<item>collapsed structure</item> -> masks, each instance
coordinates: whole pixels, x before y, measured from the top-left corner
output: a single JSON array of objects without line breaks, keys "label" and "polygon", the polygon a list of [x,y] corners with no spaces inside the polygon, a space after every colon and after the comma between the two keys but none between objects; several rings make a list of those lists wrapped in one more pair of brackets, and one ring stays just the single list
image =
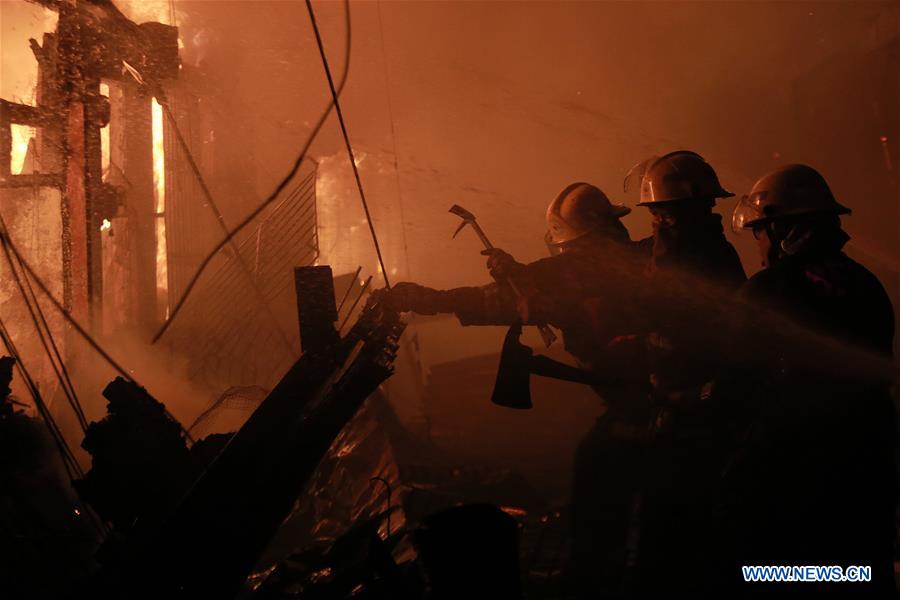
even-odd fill
[{"label": "collapsed structure", "polygon": [[[3,199],[4,292],[2,337],[5,345],[4,382],[24,385],[41,419],[31,418],[7,388],[0,407],[9,456],[19,457],[5,468],[4,527],[11,532],[8,593],[110,597],[232,597],[241,593],[256,595],[420,597],[428,591],[451,598],[478,581],[505,598],[519,596],[518,526],[509,514],[533,518],[530,564],[547,575],[558,571],[563,545],[536,532],[559,527],[559,512],[540,516],[544,506],[516,473],[457,466],[405,430],[376,389],[390,376],[404,326],[396,313],[364,301],[358,273],[334,277],[330,268],[309,266],[319,258],[315,194],[316,164],[306,160],[283,192],[251,222],[250,234],[234,238],[202,174],[215,140],[203,139],[213,117],[203,110],[204,74],[180,63],[178,29],[159,23],[133,24],[108,0],[65,2],[46,0],[38,3],[58,14],[57,29],[30,43],[39,68],[35,104],[0,100],[0,193]],[[211,388],[234,385],[187,428],[102,349],[105,342],[129,335],[149,336],[164,322],[166,350],[190,357],[188,376]],[[66,365],[78,361],[83,336],[121,373],[104,388],[107,416],[89,423]],[[504,511],[486,505],[460,511],[457,505],[499,496],[511,499]],[[297,298],[299,335],[286,331],[280,318]],[[216,229],[196,225],[213,222],[229,242],[204,262],[204,254],[218,237]],[[32,496],[42,498],[37,518],[22,520]],[[192,292],[179,321],[168,320],[177,301]],[[462,551],[476,536],[487,542],[478,555]],[[75,410],[77,427],[66,421],[63,399]],[[33,458],[53,466],[29,473]],[[216,417],[230,407],[237,412],[225,421]],[[197,263],[207,268],[204,278],[195,277]],[[75,443],[90,455],[90,469]],[[463,563],[471,573],[459,578]]]},{"label": "collapsed structure", "polygon": [[[578,390],[529,380],[532,374],[602,387],[611,380],[559,362],[560,347],[536,357],[513,324],[496,361],[500,339],[469,330],[419,345],[418,332],[450,332],[432,311],[402,322],[383,292],[367,296],[379,283],[414,275],[453,280],[465,260],[425,263],[443,254],[407,251],[406,229],[420,249],[439,231],[417,220],[458,200],[490,223],[492,209],[523,233],[493,238],[510,249],[526,238],[527,197],[563,176],[561,165],[520,177],[489,169],[508,184],[502,195],[483,184],[478,150],[540,144],[533,128],[496,135],[452,139],[426,127],[405,173],[425,174],[426,185],[404,193],[436,204],[404,217],[383,31],[381,47],[393,147],[354,155],[343,119],[337,115],[348,150],[314,161],[305,156],[320,127],[333,115],[349,68],[349,7],[346,62],[339,78],[332,75],[310,1],[307,7],[333,99],[315,127],[305,120],[296,131],[313,131],[290,172],[260,206],[245,213],[262,180],[246,174],[284,150],[297,91],[279,79],[278,91],[291,106],[272,119],[278,134],[252,141],[240,128],[277,104],[255,103],[275,70],[258,68],[275,51],[285,72],[303,72],[272,32],[273,14],[253,8],[228,14],[219,72],[187,53],[204,38],[176,20],[173,2],[157,22],[141,23],[124,0],[22,0],[18,3],[44,12],[43,34],[30,41],[37,83],[33,99],[26,93],[0,101],[0,319],[0,425],[0,595],[15,597],[461,598],[557,598],[571,596],[573,572],[561,573],[579,546],[566,527],[569,515],[541,498],[565,495],[570,473],[564,466],[583,432],[611,402],[590,397],[577,410]],[[861,194],[881,199],[896,187],[891,104],[896,85],[881,83],[897,57],[895,30],[876,24],[860,55],[825,64],[795,82],[791,94],[797,130],[824,149],[844,181],[862,180]],[[607,149],[622,155],[685,135],[677,128],[660,130],[656,142],[635,133],[635,121],[622,120],[622,139],[598,147],[595,129],[618,127],[589,101],[595,64],[577,84],[583,105],[539,84],[541,98],[562,99],[559,120],[589,134],[591,147],[568,148],[617,169]],[[644,486],[629,496],[626,575],[663,587],[692,573],[684,538],[702,539],[682,518],[672,546],[659,545],[657,576],[637,577],[640,517]],[[482,54],[476,70],[447,85],[502,92],[504,110],[534,92],[485,68]],[[422,140],[479,165],[468,174],[454,172],[453,200],[441,197],[439,160],[419,161]],[[365,202],[358,165],[366,161],[380,176],[396,174],[396,202],[380,202],[374,220]],[[615,487],[593,458],[577,461],[606,498]],[[602,445],[600,453],[621,474],[644,476],[620,451]],[[346,238],[367,226],[374,238],[380,271],[365,273],[371,241]],[[641,450],[651,426],[610,427],[597,425],[601,436],[635,433]],[[602,502],[571,502],[573,516],[604,517]],[[468,209],[451,208],[495,252]],[[693,463],[663,449],[669,475]],[[849,163],[835,130],[864,151]],[[703,36],[693,40],[706,64],[734,53],[708,54]],[[896,281],[895,262],[875,244],[873,253]],[[523,220],[511,220],[504,196],[516,197]],[[673,65],[652,55],[650,79]],[[761,115],[787,98],[764,93]],[[582,25],[628,31],[606,17]],[[863,104],[871,107],[869,120],[845,119]],[[563,397],[555,413],[541,412],[543,400]],[[382,258],[373,221],[392,248]],[[483,53],[477,43],[463,48],[443,40],[455,52]],[[547,122],[520,106],[544,136]],[[859,93],[831,100],[850,81]],[[265,38],[249,40],[251,15]],[[618,38],[590,33],[578,45]],[[540,35],[552,30],[552,22],[533,18]],[[430,125],[459,113],[437,109]],[[685,110],[677,104],[663,111],[664,120]],[[537,492],[511,464],[545,488]],[[771,127],[785,126],[790,112],[784,110]],[[500,285],[518,286],[489,267]],[[575,525],[583,540],[598,530]],[[878,177],[865,177],[873,161],[879,164]],[[497,109],[488,101],[479,106],[482,116]],[[554,335],[545,325],[540,332],[548,346]],[[616,341],[643,342],[629,331]],[[353,211],[358,190],[365,214]],[[654,98],[654,87],[630,92]],[[432,92],[459,101],[439,85]],[[262,74],[230,86],[252,70]],[[428,21],[413,21],[418,37]],[[826,113],[835,127],[820,127]],[[247,65],[232,64],[244,52]]]}]

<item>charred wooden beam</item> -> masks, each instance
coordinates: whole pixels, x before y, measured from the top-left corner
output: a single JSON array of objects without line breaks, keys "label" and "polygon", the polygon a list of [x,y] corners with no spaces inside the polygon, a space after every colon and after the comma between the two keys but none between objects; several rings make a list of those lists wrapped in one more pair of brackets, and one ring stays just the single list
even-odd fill
[{"label": "charred wooden beam", "polygon": [[297,292],[301,345],[304,352],[321,351],[339,341],[339,336],[335,326],[338,316],[335,304],[334,281],[331,266],[315,266],[295,268],[295,284]]},{"label": "charred wooden beam", "polygon": [[178,31],[176,27],[158,23],[137,24],[128,19],[110,0],[81,0],[76,3],[51,0],[36,0],[37,3],[60,13],[61,18],[71,19],[77,26],[86,47],[92,46],[99,51],[85,54],[85,67],[91,74],[113,80],[130,79],[131,75],[123,75],[122,61],[126,61],[141,74],[146,82],[157,82],[177,78],[180,63],[178,55]]},{"label": "charred wooden beam", "polygon": [[[134,325],[138,331],[146,334],[158,328],[156,243],[154,183],[152,141],[151,101],[133,82],[120,86],[121,93],[115,107],[116,115],[111,124],[110,135],[112,139],[111,158],[121,170],[121,174],[128,183],[123,200],[128,205],[129,250],[136,258],[132,275],[136,292],[134,310]],[[115,143],[119,139],[124,143]]]},{"label": "charred wooden beam", "polygon": [[58,11],[60,6],[63,2],[63,0],[25,0],[31,3],[40,5],[50,9]]},{"label": "charred wooden beam", "polygon": [[46,173],[63,173],[65,164],[65,145],[64,140],[66,107],[64,86],[61,85],[58,58],[58,36],[54,33],[45,33],[42,38],[43,44],[39,45],[36,40],[32,40],[32,49],[38,61],[38,79],[36,93],[37,104],[47,117],[42,124],[36,137],[38,155],[40,156],[41,170]]},{"label": "charred wooden beam", "polygon": [[58,122],[58,118],[41,107],[37,107],[8,101],[0,98],[0,110],[3,116],[0,118],[4,123],[19,124],[34,127],[42,127],[51,122],[55,123]]},{"label": "charred wooden beam", "polygon": [[[12,143],[12,124],[41,128],[59,126],[61,120],[42,107],[38,107],[7,101],[0,98],[0,187],[25,187],[33,184],[27,183],[28,179],[19,179],[15,182],[10,179],[22,177],[11,173]],[[37,183],[37,185],[53,185],[58,187],[58,182],[48,180],[44,182]]]},{"label": "charred wooden beam", "polygon": [[39,174],[13,175],[0,176],[0,188],[46,187],[62,188],[63,183],[62,177],[58,174],[49,174],[37,173]]},{"label": "charred wooden beam", "polygon": [[61,186],[56,176],[50,176],[46,178],[37,177],[33,182],[29,180],[29,176],[13,175],[11,170],[12,150],[12,124],[43,128],[49,126],[58,126],[60,120],[41,107],[36,107],[0,99],[0,187],[27,187],[33,185],[51,185],[55,187]]},{"label": "charred wooden beam", "polygon": [[[137,541],[126,561],[127,567],[115,576],[113,587],[122,591],[113,597],[233,598],[338,434],[372,392],[391,375],[399,337],[405,326],[398,315],[375,306],[364,309],[358,321],[337,344],[314,351],[305,352],[191,489],[173,515],[162,525],[149,527],[142,540]],[[140,591],[126,582],[143,581]]]},{"label": "charred wooden beam", "polygon": [[69,309],[75,318],[82,322],[87,322],[91,315],[90,296],[90,283],[91,274],[89,258],[90,254],[89,215],[88,211],[90,190],[87,177],[86,136],[87,132],[85,103],[76,101],[69,106],[66,133],[67,150],[66,158],[65,193],[62,204],[63,222],[64,287],[69,291],[63,295],[70,302]]},{"label": "charred wooden beam", "polygon": [[12,148],[11,118],[9,114],[9,109],[5,100],[0,106],[0,179],[8,178],[11,174]]}]

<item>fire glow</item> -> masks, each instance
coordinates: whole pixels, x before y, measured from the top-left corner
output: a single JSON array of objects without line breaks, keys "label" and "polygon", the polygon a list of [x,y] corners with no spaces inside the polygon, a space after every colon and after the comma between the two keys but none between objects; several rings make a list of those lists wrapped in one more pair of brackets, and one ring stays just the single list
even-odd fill
[{"label": "fire glow", "polygon": [[[42,39],[43,33],[48,33],[57,29],[58,13],[48,8],[25,2],[2,2],[0,21],[3,25],[2,39],[3,43],[2,59],[0,59],[0,96],[11,101],[36,106],[36,89],[38,77],[38,64],[28,44],[29,38]],[[35,137],[37,131],[33,127],[16,124],[11,124],[12,141],[11,150],[11,174],[19,174],[32,171],[32,165],[25,165],[30,140]]]},{"label": "fire glow", "polygon": [[167,267],[167,255],[165,213],[165,162],[163,109],[154,97],[151,104],[152,114],[151,128],[152,132],[152,154],[154,182],[155,229],[156,235],[156,281],[158,313],[163,319],[168,318],[169,313]]},{"label": "fire glow", "polygon": [[[100,129],[101,141],[101,162],[102,176],[104,181],[109,170],[110,164],[110,127],[108,123],[107,125]],[[99,87],[100,95],[108,98],[110,95],[110,86],[106,83],[101,83]]]},{"label": "fire glow", "polygon": [[21,174],[24,167],[30,141],[35,136],[35,130],[33,127],[16,124],[11,124],[12,145],[11,160],[11,172],[14,174]]}]

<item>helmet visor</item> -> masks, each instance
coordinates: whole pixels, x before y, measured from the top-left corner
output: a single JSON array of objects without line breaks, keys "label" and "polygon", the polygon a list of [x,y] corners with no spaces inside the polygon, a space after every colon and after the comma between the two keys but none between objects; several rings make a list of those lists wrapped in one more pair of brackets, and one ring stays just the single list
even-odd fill
[{"label": "helmet visor", "polygon": [[555,242],[552,234],[549,230],[545,233],[544,240],[545,244],[551,256],[555,256],[562,253],[563,249],[562,244]]},{"label": "helmet visor", "polygon": [[659,155],[654,155],[634,165],[626,174],[623,183],[623,188],[626,193],[633,191],[640,191],[643,180],[649,168],[659,160]]},{"label": "helmet visor", "polygon": [[762,209],[762,205],[765,200],[766,192],[764,191],[748,195],[744,195],[736,205],[732,215],[732,229],[736,234],[745,229],[750,228],[757,222],[764,218]]}]

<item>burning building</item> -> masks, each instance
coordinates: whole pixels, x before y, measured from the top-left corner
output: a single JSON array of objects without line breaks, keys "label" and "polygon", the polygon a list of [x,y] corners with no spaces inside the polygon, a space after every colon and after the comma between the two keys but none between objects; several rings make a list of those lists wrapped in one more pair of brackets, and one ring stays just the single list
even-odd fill
[{"label": "burning building", "polygon": [[[4,497],[15,570],[25,571],[47,551],[35,538],[69,540],[11,593],[57,596],[64,587],[117,597],[133,595],[132,581],[153,578],[144,594],[235,597],[439,597],[460,570],[485,577],[476,562],[518,554],[518,560],[490,564],[502,597],[571,598],[569,507],[573,457],[612,401],[598,398],[559,341],[542,351],[558,378],[517,379],[532,408],[522,412],[488,401],[516,343],[501,326],[461,327],[449,310],[402,311],[385,300],[389,284],[416,282],[434,291],[488,283],[480,243],[488,239],[526,265],[547,255],[544,218],[549,200],[573,180],[597,183],[615,207],[639,202],[620,189],[622,176],[636,161],[682,147],[698,149],[728,191],[747,192],[758,175],[786,163],[807,162],[825,175],[836,199],[853,207],[846,252],[870,268],[896,306],[900,302],[897,157],[900,153],[900,14],[892,2],[726,3],[431,3],[168,0],[6,0],[0,3],[0,238],[0,355],[0,381],[7,382],[0,425],[42,451],[29,460],[10,434],[10,479],[25,492]],[[760,268],[752,238],[724,228],[749,276]],[[620,220],[635,241],[654,232],[651,214],[638,208]],[[454,238],[456,204],[483,228],[483,240],[467,229]],[[880,358],[850,354],[859,372],[885,368]],[[715,295],[700,285],[690,309],[703,313]],[[525,327],[521,340],[531,347],[545,346],[536,327]],[[20,519],[30,497],[43,497],[34,520]],[[712,214],[731,214],[724,199]]]}]

